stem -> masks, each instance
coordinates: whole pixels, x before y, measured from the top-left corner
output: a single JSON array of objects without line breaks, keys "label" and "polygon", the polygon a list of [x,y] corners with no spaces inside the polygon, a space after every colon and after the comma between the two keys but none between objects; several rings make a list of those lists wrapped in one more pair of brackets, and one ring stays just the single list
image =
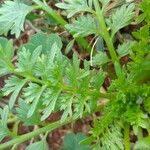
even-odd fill
[{"label": "stem", "polygon": [[129,131],[130,127],[129,124],[125,124],[124,127],[124,142],[125,150],[130,150],[130,136],[129,138],[130,129]]},{"label": "stem", "polygon": [[103,33],[99,33],[104,39],[108,48],[110,55],[112,59],[112,61],[114,64],[117,60],[118,63],[118,58],[114,48],[112,40],[108,31],[107,28],[103,14],[103,12],[100,7],[99,2],[96,0],[94,0],[94,4],[96,12],[96,16],[98,20],[100,27],[100,28],[102,32]]},{"label": "stem", "polygon": [[77,119],[69,118],[67,120],[63,122],[59,121],[52,123],[44,127],[31,132],[24,135],[19,136],[16,138],[3,144],[0,144],[0,149],[4,149],[8,147],[12,146],[16,144],[18,145],[18,144],[26,141],[32,138],[33,137],[37,136],[48,131],[49,131],[49,132],[62,126],[72,122],[73,121],[74,121]]},{"label": "stem", "polygon": [[[38,0],[31,0],[34,2],[38,5],[39,5],[40,8],[45,11],[58,23],[62,26],[64,27],[67,23],[68,25],[68,22],[67,21],[62,18],[64,17],[61,17],[58,13],[45,3],[42,2]],[[78,43],[80,45],[89,52],[90,52],[91,48],[89,45],[89,44],[84,38],[80,37],[75,39]]]}]

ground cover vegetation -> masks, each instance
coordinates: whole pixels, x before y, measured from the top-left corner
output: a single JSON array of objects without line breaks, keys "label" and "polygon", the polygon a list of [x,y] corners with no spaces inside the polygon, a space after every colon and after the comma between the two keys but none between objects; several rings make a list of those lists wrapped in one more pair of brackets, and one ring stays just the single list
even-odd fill
[{"label": "ground cover vegetation", "polygon": [[[90,117],[90,131],[85,135],[81,133],[75,134],[69,134],[65,136],[63,146],[59,149],[66,150],[128,150],[132,149],[137,150],[150,150],[150,54],[150,15],[149,11],[150,5],[150,0],[144,0],[140,1],[126,0],[115,1],[107,0],[66,0],[62,1],[56,0],[51,2],[44,0],[34,0],[30,1],[20,0],[5,0],[0,7],[0,46],[0,74],[1,78],[4,82],[1,91],[1,103],[3,100],[7,101],[5,105],[1,105],[0,114],[0,149],[17,149],[20,144],[27,142],[25,150],[34,150],[32,149],[46,150],[50,149],[47,142],[48,136],[53,130],[58,129],[67,124],[73,123],[80,119]],[[34,30],[35,34],[30,35],[29,40],[18,45],[14,42],[26,31],[27,24]],[[19,134],[19,125],[21,124],[30,128],[30,132],[23,134]],[[60,118],[56,121],[49,121],[49,117],[56,113],[60,113]]]}]

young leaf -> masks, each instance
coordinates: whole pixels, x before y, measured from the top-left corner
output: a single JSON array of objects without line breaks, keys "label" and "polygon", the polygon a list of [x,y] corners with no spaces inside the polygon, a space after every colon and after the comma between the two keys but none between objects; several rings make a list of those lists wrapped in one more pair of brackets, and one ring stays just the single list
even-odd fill
[{"label": "young leaf", "polygon": [[11,34],[15,34],[17,38],[18,36],[19,38],[20,32],[24,30],[24,23],[26,15],[31,11],[32,11],[33,8],[32,7],[18,1],[14,1],[6,0],[2,6],[0,8],[0,34],[7,34],[9,30],[11,30]]},{"label": "young leaf", "polygon": [[34,149],[39,150],[49,150],[47,142],[45,140],[41,140],[43,141],[36,142],[30,145],[25,149],[28,150],[36,150]]},{"label": "young leaf", "polygon": [[5,85],[2,90],[3,91],[5,96],[9,96],[7,95],[11,94],[9,101],[9,105],[10,109],[12,109],[19,94],[24,85],[26,84],[27,80],[25,79],[21,79],[15,76],[10,77],[8,80],[5,81]]},{"label": "young leaf", "polygon": [[81,16],[71,24],[68,24],[65,26],[69,31],[70,32],[74,34],[74,37],[78,37],[79,36],[83,37],[93,34],[97,34],[97,28],[95,18],[89,15],[85,16]]},{"label": "young leaf", "polygon": [[131,23],[132,20],[134,16],[134,10],[135,6],[132,2],[131,4],[127,5],[126,4],[117,9],[115,13],[113,14],[108,22],[108,24],[111,29],[112,33],[111,34],[112,39],[118,30],[119,31],[122,27],[123,28]]},{"label": "young leaf", "polygon": [[102,65],[110,61],[107,55],[105,54],[107,53],[102,52],[98,52],[93,58],[92,63],[93,61],[93,65]]},{"label": "young leaf", "polygon": [[18,61],[16,65],[17,66],[16,71],[21,72],[28,73],[29,75],[33,74],[33,70],[35,66],[37,60],[40,55],[42,48],[43,47],[39,46],[34,50],[34,52],[32,53],[28,50],[23,47],[24,48],[20,51],[19,52],[18,56],[19,55]]},{"label": "young leaf", "polygon": [[133,44],[133,42],[128,42],[126,43],[121,44],[123,45],[119,45],[117,51],[120,58],[129,54],[131,50],[131,48]]},{"label": "young leaf", "polygon": [[76,14],[77,13],[85,11],[88,12],[92,12],[92,10],[88,5],[88,4],[87,0],[64,0],[66,1],[62,3],[58,3],[55,5],[59,8],[67,10],[67,15],[68,13],[67,17],[69,18]]}]

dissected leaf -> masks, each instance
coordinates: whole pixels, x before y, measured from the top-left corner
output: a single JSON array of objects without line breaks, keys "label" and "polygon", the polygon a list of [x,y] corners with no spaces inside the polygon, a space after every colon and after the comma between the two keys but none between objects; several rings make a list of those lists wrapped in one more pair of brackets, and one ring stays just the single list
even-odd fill
[{"label": "dissected leaf", "polygon": [[93,58],[93,62],[92,60],[93,65],[102,65],[110,61],[107,55],[105,54],[107,53],[102,52],[98,52]]},{"label": "dissected leaf", "polygon": [[55,5],[59,8],[67,10],[67,15],[68,13],[67,17],[69,18],[76,14],[77,13],[85,11],[87,12],[91,12],[92,10],[88,5],[88,4],[87,0],[65,0],[65,4],[64,2],[62,3],[58,3]]},{"label": "dissected leaf", "polygon": [[52,50],[52,46],[55,42],[57,46],[60,50],[62,47],[62,43],[61,38],[57,35],[59,34],[51,34],[47,35],[47,34],[40,32],[42,33],[38,33],[34,35],[32,35],[30,41],[26,44],[25,44],[22,46],[21,46],[20,50],[23,46],[24,47],[32,53],[38,46],[42,46],[42,53],[46,54],[50,52]]},{"label": "dissected leaf", "polygon": [[0,34],[7,34],[9,30],[11,30],[11,34],[15,34],[17,38],[18,36],[19,38],[20,32],[24,30],[24,23],[26,15],[33,9],[32,7],[20,2],[16,0],[17,1],[12,1],[8,0],[4,2],[0,8]]},{"label": "dissected leaf", "polygon": [[41,122],[40,118],[40,114],[39,113],[35,111],[33,115],[31,117],[27,117],[28,112],[30,108],[30,104],[27,104],[23,99],[19,99],[18,105],[19,105],[17,109],[16,107],[17,115],[20,121],[21,121],[26,125],[30,125],[28,126],[33,125],[37,125]]},{"label": "dissected leaf", "polygon": [[10,77],[8,80],[5,81],[5,85],[2,90],[3,90],[5,96],[9,96],[7,95],[11,94],[9,101],[9,105],[10,109],[12,109],[18,96],[19,96],[19,94],[24,85],[25,85],[27,81],[25,78],[24,80],[19,78],[15,76]]},{"label": "dissected leaf", "polygon": [[14,54],[13,45],[13,44],[12,40],[9,41],[5,38],[0,37],[0,76],[6,75],[7,74],[11,72],[14,68],[14,67],[12,63],[12,59]]},{"label": "dissected leaf", "polygon": [[97,34],[97,28],[95,18],[89,15],[85,16],[81,16],[71,24],[67,24],[65,27],[69,30],[69,32],[73,33],[74,37],[78,37],[79,36],[83,37],[93,34]]},{"label": "dissected leaf", "polygon": [[117,9],[115,13],[113,14],[108,22],[109,27],[110,27],[112,32],[111,35],[113,38],[117,31],[118,31],[122,28],[123,28],[131,23],[132,20],[134,16],[134,10],[135,6],[132,2],[132,4],[126,5],[126,4]]},{"label": "dissected leaf", "polygon": [[134,42],[129,42],[125,43],[121,44],[123,45],[119,45],[117,51],[119,55],[119,57],[122,57],[128,55],[130,53],[133,43]]}]

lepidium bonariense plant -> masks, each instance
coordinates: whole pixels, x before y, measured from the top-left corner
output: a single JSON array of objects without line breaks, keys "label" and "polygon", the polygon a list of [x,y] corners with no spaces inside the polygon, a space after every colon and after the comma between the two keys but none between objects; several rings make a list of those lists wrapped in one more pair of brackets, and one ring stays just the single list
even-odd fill
[{"label": "lepidium bonariense plant", "polygon": [[[131,2],[127,2],[115,9],[108,15],[106,10],[110,3],[110,0],[67,0],[62,3],[57,3],[56,6],[67,11],[67,18],[75,18],[72,23],[67,23],[47,5],[45,1],[33,0],[36,5],[28,5],[22,2],[16,1],[6,1],[0,9],[0,34],[7,33],[10,29],[12,34],[19,36],[21,30],[23,30],[23,26],[26,15],[35,9],[41,9],[48,13],[62,25],[76,38],[80,39],[90,35],[94,35],[96,39],[90,53],[90,61],[84,60],[84,65],[80,68],[80,60],[75,52],[71,61],[61,53],[62,45],[61,38],[56,34],[52,34],[48,35],[40,32],[32,36],[29,42],[21,46],[17,52],[17,61],[13,62],[14,53],[13,42],[3,38],[0,39],[1,46],[0,49],[0,76],[9,75],[8,79],[5,80],[5,84],[2,90],[4,96],[10,96],[8,105],[1,109],[0,136],[1,140],[8,136],[13,139],[0,145],[0,150],[12,146],[14,148],[19,144],[43,133],[44,135],[41,141],[33,143],[32,146],[27,147],[28,150],[39,147],[44,150],[48,149],[46,142],[47,134],[51,131],[73,121],[95,112],[101,112],[102,116],[93,118],[93,126],[88,138],[80,143],[91,145],[91,149],[98,150],[119,150],[123,149],[127,150],[131,150],[130,137],[130,131],[133,130],[138,139],[133,149],[149,148],[149,141],[150,127],[149,112],[150,108],[149,99],[150,93],[149,78],[150,70],[149,65],[150,61],[149,52],[149,26],[150,19],[148,11],[150,4],[149,0],[144,0],[140,6],[142,13],[137,19],[143,22],[143,27],[138,31],[133,33],[134,41],[129,41],[120,43],[115,47],[116,34],[119,30],[129,25],[135,16],[135,4]],[[38,130],[19,136],[16,129],[10,130],[7,125],[9,121],[9,116],[11,112],[17,121],[22,122],[28,126],[41,126]],[[49,124],[46,119],[54,112],[63,112],[60,121]],[[107,51],[101,51],[95,52],[94,48],[99,38],[103,39]],[[100,91],[107,75],[113,80],[105,93]],[[132,60],[126,65],[122,65],[120,59],[127,55]],[[104,68],[114,66],[111,70],[115,73],[111,73]],[[147,132],[147,137],[145,138],[142,131],[144,128]],[[13,10],[17,8],[11,20],[12,15],[9,10]],[[7,28],[3,27],[7,24]]]}]

